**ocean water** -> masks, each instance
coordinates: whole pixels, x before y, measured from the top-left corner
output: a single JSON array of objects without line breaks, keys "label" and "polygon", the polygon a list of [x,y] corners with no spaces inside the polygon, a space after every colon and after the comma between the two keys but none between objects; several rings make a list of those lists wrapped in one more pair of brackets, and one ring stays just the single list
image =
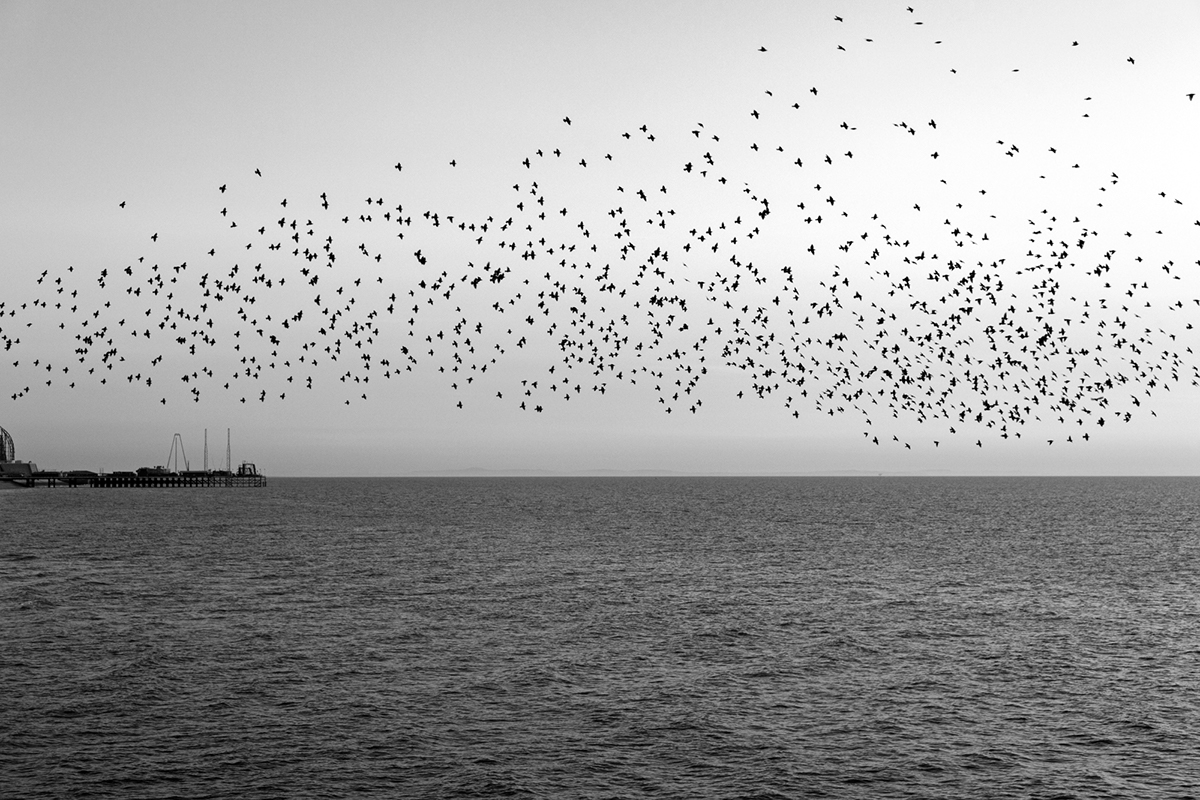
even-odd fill
[{"label": "ocean water", "polygon": [[522,798],[1179,798],[1200,796],[1200,479],[842,478],[274,479],[262,490],[35,490],[0,492],[0,796],[11,798],[517,797]]}]

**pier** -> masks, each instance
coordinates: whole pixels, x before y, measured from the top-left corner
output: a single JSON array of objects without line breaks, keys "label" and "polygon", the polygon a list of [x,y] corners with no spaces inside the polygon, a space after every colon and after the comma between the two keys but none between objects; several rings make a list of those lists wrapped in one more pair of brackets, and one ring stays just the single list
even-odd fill
[{"label": "pier", "polygon": [[21,488],[48,487],[113,489],[120,488],[260,488],[266,486],[266,477],[253,469],[253,465],[249,465],[251,469],[244,472],[240,469],[233,473],[225,471],[154,474],[139,474],[135,472],[96,473],[83,471],[54,472],[42,471],[19,474],[0,474],[0,484],[9,484]]},{"label": "pier", "polygon": [[[259,488],[266,486],[266,477],[258,471],[254,463],[243,461],[237,469],[211,470],[207,468],[208,460],[207,431],[205,431],[205,469],[190,471],[183,449],[181,435],[175,434],[166,466],[142,467],[134,471],[95,472],[87,470],[48,471],[38,469],[35,463],[16,460],[13,438],[0,426],[0,489],[48,487],[117,489],[122,488]],[[226,463],[228,468],[231,459],[227,433]],[[169,467],[173,459],[175,463],[174,469]],[[179,470],[181,457],[184,469]]]}]

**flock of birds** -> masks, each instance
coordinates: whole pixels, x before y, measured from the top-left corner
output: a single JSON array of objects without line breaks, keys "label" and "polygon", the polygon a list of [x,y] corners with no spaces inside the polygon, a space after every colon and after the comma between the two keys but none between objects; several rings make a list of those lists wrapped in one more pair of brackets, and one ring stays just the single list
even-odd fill
[{"label": "flock of birds", "polygon": [[[1086,442],[1106,427],[1128,422],[1174,384],[1200,385],[1190,336],[1200,305],[1193,276],[1199,260],[1163,255],[1188,232],[1115,230],[1104,205],[1161,203],[1161,220],[1184,220],[1184,202],[1165,192],[1143,198],[1111,169],[1072,162],[1062,147],[998,141],[985,156],[1012,170],[1036,148],[1053,170],[1036,179],[1071,188],[1074,208],[1040,207],[1020,220],[946,165],[955,142],[936,119],[892,122],[887,154],[901,154],[929,179],[909,209],[866,197],[848,175],[872,157],[870,140],[820,109],[828,92],[808,86],[786,92],[763,88],[730,119],[662,129],[639,123],[600,138],[577,135],[583,120],[562,117],[554,143],[512,157],[513,184],[484,197],[485,211],[433,207],[404,198],[405,164],[387,166],[386,189],[352,197],[276,194],[270,205],[254,205],[271,179],[250,167],[211,187],[212,241],[196,247],[186,234],[146,232],[144,253],[106,266],[47,270],[37,276],[32,299],[0,299],[0,337],[14,402],[35,398],[43,391],[125,382],[164,404],[226,391],[243,403],[275,403],[333,386],[339,405],[366,401],[392,380],[444,382],[459,409],[491,399],[537,415],[553,404],[636,385],[666,414],[701,414],[708,392],[777,401],[798,420],[808,410],[861,419],[863,437],[876,444],[937,447],[956,434],[978,446],[1037,430],[1049,443]],[[820,124],[846,144],[813,151],[803,132]],[[928,436],[900,438],[921,422]],[[467,170],[456,158],[440,168]]]}]

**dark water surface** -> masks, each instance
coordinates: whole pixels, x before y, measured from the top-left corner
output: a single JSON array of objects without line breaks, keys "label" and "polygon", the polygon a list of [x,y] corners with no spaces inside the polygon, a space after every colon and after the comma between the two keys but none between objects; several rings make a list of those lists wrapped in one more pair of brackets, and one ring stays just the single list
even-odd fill
[{"label": "dark water surface", "polygon": [[1200,479],[673,478],[276,480],[262,490],[39,490],[0,491],[0,796],[16,798],[319,797],[973,797],[1180,798],[1200,795]]}]

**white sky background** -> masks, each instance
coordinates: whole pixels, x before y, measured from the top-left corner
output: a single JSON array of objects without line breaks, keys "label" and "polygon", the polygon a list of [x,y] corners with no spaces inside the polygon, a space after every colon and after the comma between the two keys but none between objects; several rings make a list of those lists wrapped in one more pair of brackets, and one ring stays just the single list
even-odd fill
[{"label": "white sky background", "polygon": [[[19,455],[47,468],[128,469],[165,460],[173,432],[182,432],[194,469],[208,428],[212,463],[223,460],[225,427],[233,428],[234,452],[275,475],[390,475],[469,468],[764,473],[850,470],[968,474],[1197,474],[1200,470],[1200,392],[1196,380],[1200,286],[1200,105],[1185,95],[1200,91],[1200,8],[1194,3],[917,3],[598,3],[205,3],[0,3],[0,334],[0,423],[15,436]],[[986,402],[1007,402],[1006,382],[1043,377],[1053,397],[1108,375],[1115,387],[1071,410],[1034,408],[1021,423],[971,422]],[[611,320],[629,340],[603,373],[562,363],[561,338],[581,343]],[[931,375],[901,388],[929,403],[926,415],[887,408],[884,343]],[[1056,356],[1024,339],[990,352],[985,328],[1013,306],[1009,320],[1030,330],[1039,315],[1065,333]],[[971,273],[977,316],[935,344],[905,338],[935,332],[968,288],[928,276]],[[813,370],[807,382],[754,396],[753,385],[779,383],[778,345],[793,334]],[[760,380],[721,356],[738,325],[750,333],[739,354],[774,372]],[[290,255],[298,247],[318,251],[330,235],[336,264]],[[345,337],[336,362],[323,349],[356,322],[371,326]],[[203,274],[241,288],[204,298]],[[1000,377],[990,362],[1007,352],[1022,363]],[[841,362],[852,377],[837,387],[827,367]],[[501,282],[460,280],[509,267]],[[650,305],[652,296],[685,298],[687,307]],[[844,302],[831,319],[814,310],[835,298]],[[736,292],[704,286],[741,275]],[[670,256],[636,274],[656,247]],[[381,218],[400,205],[411,226]],[[487,233],[457,228],[493,217]],[[689,395],[677,384],[707,370]],[[765,354],[752,341],[776,335]]]}]

